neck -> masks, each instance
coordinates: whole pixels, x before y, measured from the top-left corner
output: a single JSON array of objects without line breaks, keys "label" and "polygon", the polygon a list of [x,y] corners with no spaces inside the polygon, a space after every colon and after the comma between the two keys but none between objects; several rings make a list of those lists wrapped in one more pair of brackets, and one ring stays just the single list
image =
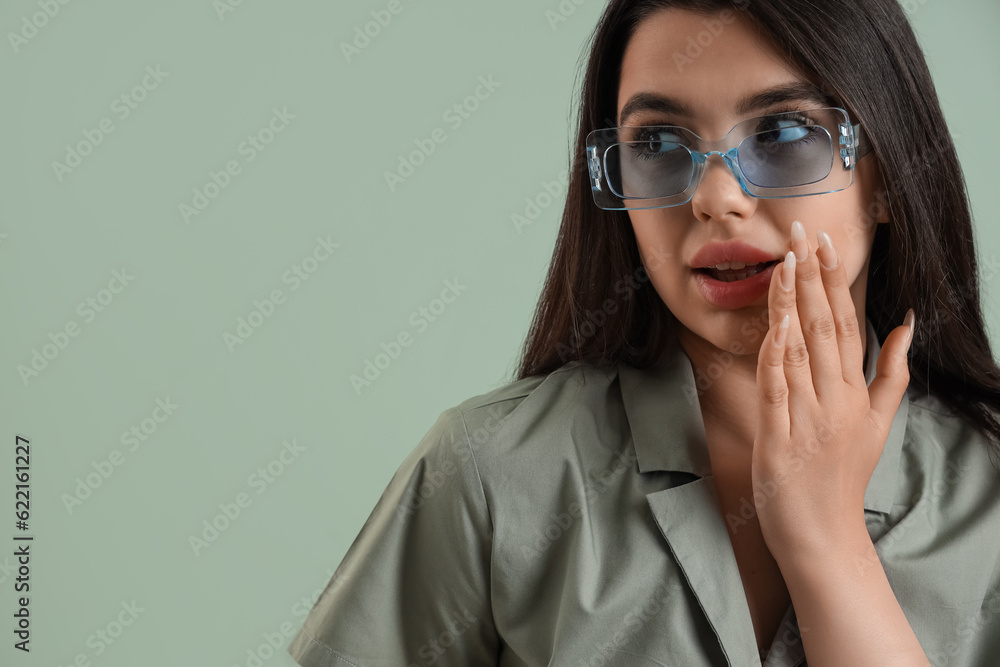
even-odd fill
[{"label": "neck", "polygon": [[[717,444],[723,442],[728,443],[749,455],[756,433],[758,408],[757,383],[756,379],[758,356],[757,349],[751,349],[740,355],[719,347],[684,328],[679,338],[679,343],[690,361],[695,378],[699,403],[704,422],[706,435]],[[861,338],[863,364],[867,363],[867,333],[862,316],[860,334]],[[729,350],[741,348],[732,346]]]}]

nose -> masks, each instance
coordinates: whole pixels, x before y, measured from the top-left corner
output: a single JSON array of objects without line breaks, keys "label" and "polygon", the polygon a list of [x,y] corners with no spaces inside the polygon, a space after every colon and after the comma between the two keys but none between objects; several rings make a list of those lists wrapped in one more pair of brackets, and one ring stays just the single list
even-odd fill
[{"label": "nose", "polygon": [[734,156],[726,156],[717,150],[706,153],[706,158],[701,180],[691,200],[693,211],[699,220],[718,219],[733,217],[749,219],[755,211],[757,199],[747,194],[740,185],[738,170]]}]

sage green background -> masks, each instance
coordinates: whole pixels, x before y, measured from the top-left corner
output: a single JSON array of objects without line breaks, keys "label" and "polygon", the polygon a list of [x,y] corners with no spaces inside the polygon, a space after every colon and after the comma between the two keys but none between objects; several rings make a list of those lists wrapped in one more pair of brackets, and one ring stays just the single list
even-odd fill
[{"label": "sage green background", "polygon": [[[386,2],[244,1],[221,15],[211,0],[69,2],[16,52],[7,37],[2,52],[0,267],[2,293],[0,506],[6,518],[0,561],[0,664],[69,665],[80,653],[101,667],[247,665],[268,634],[302,623],[294,605],[325,585],[397,467],[445,408],[510,381],[551,254],[562,206],[556,201],[520,231],[511,221],[566,168],[580,50],[604,4],[598,0],[563,2],[564,21],[550,24],[559,0],[490,2],[402,0],[402,11],[349,62],[341,50]],[[976,221],[993,345],[1000,343],[1000,230],[995,202],[1000,100],[1000,9],[994,0],[909,2],[966,170]],[[31,654],[13,650],[13,475],[15,434],[31,439]],[[448,139],[392,192],[383,177],[437,127]],[[233,159],[243,170],[188,224],[178,208]],[[231,353],[223,336],[276,288],[286,300]],[[356,393],[349,379],[403,331],[413,340],[371,385]],[[109,117],[115,128],[60,182],[51,164]],[[197,554],[188,541],[242,492],[252,500],[226,530]],[[81,329],[38,375],[23,381],[18,369],[73,320]],[[268,125],[275,107],[295,116],[251,163],[237,150],[241,142]],[[91,323],[76,309],[124,268],[134,278]],[[313,252],[319,236],[340,245],[296,291],[281,277]],[[168,398],[179,407],[133,452],[120,435],[153,415],[157,400]],[[83,503],[67,508],[65,498],[116,449],[124,460]],[[444,120],[445,111],[474,93],[482,75],[501,84],[457,129]],[[133,600],[143,611],[100,656],[91,637]],[[124,120],[111,104],[141,83],[148,65],[168,74]],[[466,287],[423,332],[409,317],[439,296],[448,279]],[[262,489],[249,479],[294,439],[304,450]],[[0,7],[0,25],[7,34],[40,9],[37,1],[9,0]],[[283,646],[261,664],[292,665]]]}]

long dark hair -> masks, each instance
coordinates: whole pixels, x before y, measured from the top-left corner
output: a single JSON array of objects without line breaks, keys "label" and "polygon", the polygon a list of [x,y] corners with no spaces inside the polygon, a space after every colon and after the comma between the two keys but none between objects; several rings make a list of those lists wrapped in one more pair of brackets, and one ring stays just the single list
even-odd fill
[{"label": "long dark hair", "polygon": [[993,357],[982,314],[973,229],[963,173],[921,49],[897,0],[843,0],[834,4],[792,0],[610,0],[593,34],[579,109],[577,138],[570,156],[570,180],[559,233],[545,284],[521,353],[516,380],[546,374],[573,360],[607,367],[623,362],[642,369],[655,363],[677,342],[678,322],[659,297],[643,267],[627,212],[598,209],[592,198],[586,169],[585,140],[591,130],[615,125],[617,90],[625,46],[639,23],[656,11],[672,7],[708,14],[734,10],[759,28],[789,61],[814,76],[840,99],[854,122],[862,122],[876,159],[888,192],[868,210],[870,224],[887,211],[889,224],[877,224],[868,271],[866,311],[881,342],[900,323],[911,304],[918,318],[910,353],[910,385],[935,396],[991,441],[990,454],[1000,471],[1000,369]]}]

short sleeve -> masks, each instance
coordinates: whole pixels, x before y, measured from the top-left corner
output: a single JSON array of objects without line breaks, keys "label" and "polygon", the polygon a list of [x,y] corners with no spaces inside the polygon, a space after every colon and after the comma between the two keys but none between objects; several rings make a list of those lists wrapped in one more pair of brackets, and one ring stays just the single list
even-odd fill
[{"label": "short sleeve", "polygon": [[355,540],[287,650],[302,667],[449,665],[476,666],[496,665],[499,643],[493,619],[489,589],[492,524],[461,410],[454,407],[446,409],[394,474]]}]

